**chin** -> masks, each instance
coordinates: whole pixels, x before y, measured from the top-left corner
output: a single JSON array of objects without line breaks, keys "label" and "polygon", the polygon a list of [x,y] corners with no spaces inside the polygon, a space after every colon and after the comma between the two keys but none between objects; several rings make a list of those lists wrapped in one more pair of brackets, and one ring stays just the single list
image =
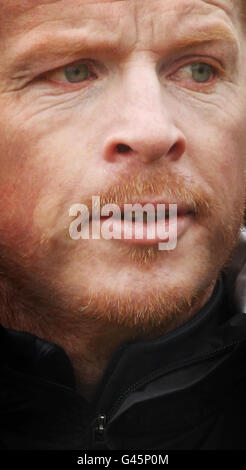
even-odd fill
[{"label": "chin", "polygon": [[130,330],[138,334],[149,334],[166,331],[187,321],[208,299],[211,294],[215,284],[214,271],[205,273],[197,272],[195,267],[192,272],[190,265],[185,268],[182,265],[182,269],[163,274],[150,272],[142,273],[135,269],[128,278],[121,272],[116,276],[104,275],[93,280],[89,295],[76,305],[76,310],[82,313],[83,319],[107,326],[113,325]]}]

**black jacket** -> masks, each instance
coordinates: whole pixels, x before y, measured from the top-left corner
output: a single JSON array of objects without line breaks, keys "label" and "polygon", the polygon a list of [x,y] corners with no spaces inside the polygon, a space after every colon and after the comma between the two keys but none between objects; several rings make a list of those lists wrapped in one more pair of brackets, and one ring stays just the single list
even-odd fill
[{"label": "black jacket", "polygon": [[242,237],[242,242],[229,271],[222,274],[209,301],[193,319],[169,334],[151,341],[127,343],[118,349],[112,358],[99,385],[93,403],[89,404],[76,393],[73,371],[69,358],[61,348],[27,333],[0,328],[0,449],[50,450],[113,449],[144,450],[201,449],[246,449],[246,333],[245,294],[245,265],[246,252]]}]

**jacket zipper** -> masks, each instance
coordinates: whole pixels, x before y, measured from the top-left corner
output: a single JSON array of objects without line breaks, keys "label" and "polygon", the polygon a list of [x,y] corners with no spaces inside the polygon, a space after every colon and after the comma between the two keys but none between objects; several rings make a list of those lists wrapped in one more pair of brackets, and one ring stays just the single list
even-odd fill
[{"label": "jacket zipper", "polygon": [[[138,388],[146,385],[163,374],[163,369],[159,369],[154,371],[150,374],[141,380],[135,383],[131,386],[126,389],[119,397],[111,408],[108,413],[104,412],[99,413],[93,423],[92,430],[93,428],[93,440],[94,444],[99,445],[105,445],[105,433],[107,426],[107,424],[120,407],[122,402],[125,400],[130,393],[134,393]],[[209,353],[192,360],[188,360],[184,361],[165,370],[165,374],[178,370],[182,367],[197,363],[201,361],[201,359],[206,360],[217,356],[223,353],[228,352],[236,346],[240,341],[235,341],[230,344],[219,350],[214,351],[213,353]]]},{"label": "jacket zipper", "polygon": [[94,429],[93,436],[94,442],[100,442],[100,443],[104,442],[104,438],[106,423],[106,415],[104,414],[99,414],[95,420],[94,423]]}]

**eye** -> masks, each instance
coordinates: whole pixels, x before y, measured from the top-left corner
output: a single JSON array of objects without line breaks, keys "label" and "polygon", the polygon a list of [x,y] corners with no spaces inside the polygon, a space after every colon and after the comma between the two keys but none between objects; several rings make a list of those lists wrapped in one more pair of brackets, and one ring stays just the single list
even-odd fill
[{"label": "eye", "polygon": [[195,63],[190,66],[191,68],[191,72],[192,78],[195,82],[199,83],[203,83],[207,82],[213,77],[215,72],[214,67],[208,64],[204,63]]},{"label": "eye", "polygon": [[93,65],[91,63],[81,62],[80,63],[72,64],[52,71],[46,74],[45,78],[51,81],[62,83],[67,84],[65,83],[77,84],[85,82],[91,79],[97,77],[93,69]]},{"label": "eye", "polygon": [[81,82],[86,80],[90,77],[90,73],[88,65],[83,63],[84,64],[80,64],[72,66],[68,66],[64,68],[64,74],[67,80],[72,83],[76,83]]},{"label": "eye", "polygon": [[194,63],[190,63],[181,67],[174,73],[170,77],[171,79],[182,83],[183,82],[186,86],[190,87],[206,85],[213,83],[215,77],[220,74],[219,65],[218,69],[214,66],[208,63],[202,62],[196,62]]}]

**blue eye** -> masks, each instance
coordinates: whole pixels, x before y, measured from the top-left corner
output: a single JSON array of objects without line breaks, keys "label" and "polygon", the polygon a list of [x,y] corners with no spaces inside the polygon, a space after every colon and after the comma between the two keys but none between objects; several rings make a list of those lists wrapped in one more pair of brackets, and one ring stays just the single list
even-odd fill
[{"label": "blue eye", "polygon": [[196,63],[191,65],[192,78],[195,82],[202,83],[208,82],[214,74],[214,69],[211,65],[204,63]]},{"label": "blue eye", "polygon": [[79,65],[68,66],[64,68],[64,73],[67,80],[71,83],[77,83],[82,82],[89,79],[90,75],[90,73],[89,68],[87,64],[77,64]]}]

